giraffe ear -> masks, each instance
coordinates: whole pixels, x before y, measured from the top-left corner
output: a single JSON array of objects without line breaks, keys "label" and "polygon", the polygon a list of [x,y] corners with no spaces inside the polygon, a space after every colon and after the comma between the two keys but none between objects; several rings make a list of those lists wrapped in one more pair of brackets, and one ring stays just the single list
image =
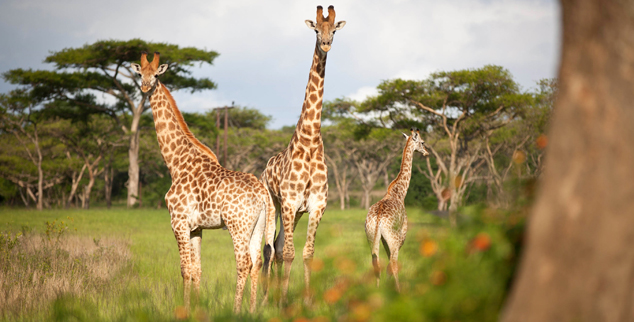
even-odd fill
[{"label": "giraffe ear", "polygon": [[131,63],[131,67],[133,71],[139,74],[141,74],[141,66],[139,64],[135,63]]},{"label": "giraffe ear", "polygon": [[401,132],[406,139],[407,139],[410,137],[406,134]]},{"label": "giraffe ear", "polygon": [[156,72],[156,74],[157,76],[162,74],[166,72],[168,68],[168,64],[163,64],[159,66]]},{"label": "giraffe ear", "polygon": [[315,30],[316,28],[316,27],[315,23],[311,20],[305,20],[306,25],[312,30]]},{"label": "giraffe ear", "polygon": [[341,29],[345,26],[346,22],[347,21],[340,21],[338,22],[334,25],[335,29],[335,31],[337,31]]}]

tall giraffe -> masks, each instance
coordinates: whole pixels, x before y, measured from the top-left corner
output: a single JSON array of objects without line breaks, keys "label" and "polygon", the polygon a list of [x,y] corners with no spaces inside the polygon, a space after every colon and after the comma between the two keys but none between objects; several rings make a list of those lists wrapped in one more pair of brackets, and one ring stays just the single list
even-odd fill
[{"label": "tall giraffe", "polygon": [[262,176],[262,180],[269,190],[276,205],[280,210],[281,223],[280,231],[275,242],[275,256],[279,272],[283,261],[284,271],[282,287],[282,301],[286,301],[291,266],[295,253],[293,242],[293,233],[298,222],[304,212],[309,212],[309,219],[306,243],[303,252],[305,288],[308,295],[310,279],[310,266],[313,256],[316,231],[327,204],[327,169],[324,159],[324,151],[321,133],[321,114],[327,53],[331,49],[334,33],[344,27],[345,21],[335,22],[335,11],[333,6],[328,7],[328,17],[323,17],[323,7],[317,6],[316,23],[310,20],[305,21],[308,27],[316,32],[317,39],[301,114],[292,138],[287,148],[269,160]]},{"label": "tall giraffe", "polygon": [[[201,272],[201,242],[203,229],[212,229],[227,228],[232,238],[236,260],[237,280],[234,307],[235,313],[240,310],[247,277],[251,275],[251,294],[250,311],[254,312],[256,303],[258,274],[262,264],[260,249],[263,234],[266,226],[266,245],[272,248],[275,231],[275,208],[267,189],[254,175],[227,170],[220,165],[216,156],[210,149],[195,138],[188,128],[168,89],[157,78],[169,68],[167,64],[159,65],[159,53],[155,52],[152,64],[147,61],[147,53],[143,52],[141,58],[141,64],[131,63],[132,69],[141,76],[141,91],[146,92],[153,90],[150,100],[159,147],[172,179],[172,184],[166,195],[166,204],[171,216],[171,225],[178,244],[182,277],[184,282],[184,297],[185,307],[189,308],[189,298],[192,281],[196,295],[199,291]],[[264,262],[264,266],[267,281],[270,263]]]},{"label": "tall giraffe", "polygon": [[370,207],[365,224],[365,228],[367,239],[371,246],[372,258],[372,262],[376,278],[376,285],[379,286],[380,275],[379,252],[379,241],[382,242],[388,257],[389,261],[387,268],[387,273],[394,276],[397,290],[400,291],[400,286],[398,280],[398,253],[404,242],[408,228],[406,211],[404,203],[411,177],[412,168],[413,152],[416,151],[422,153],[424,157],[429,155],[418,129],[412,127],[410,136],[403,134],[407,140],[403,153],[401,167],[399,174],[390,184],[384,197],[379,201]]}]

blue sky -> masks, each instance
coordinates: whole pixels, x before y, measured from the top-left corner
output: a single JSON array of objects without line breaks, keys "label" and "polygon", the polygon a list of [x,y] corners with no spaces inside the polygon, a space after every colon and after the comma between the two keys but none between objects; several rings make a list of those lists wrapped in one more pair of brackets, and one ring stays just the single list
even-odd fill
[{"label": "blue sky", "polygon": [[[325,87],[325,100],[346,97],[360,100],[375,93],[375,88],[381,80],[396,78],[422,79],[435,71],[482,67],[487,64],[501,65],[509,70],[525,90],[534,87],[537,80],[556,75],[560,50],[559,4],[555,1],[493,0],[461,0],[455,1],[401,0],[391,1],[365,0],[333,1],[326,3],[307,1],[268,1],[242,0],[218,1],[174,1],[0,0],[0,73],[15,68],[51,68],[41,63],[49,52],[79,46],[99,40],[141,38],[149,41],[164,42],[213,50],[221,53],[212,66],[193,69],[195,76],[210,78],[219,85],[216,90],[192,94],[184,91],[173,93],[181,111],[203,112],[211,108],[231,103],[256,108],[273,117],[272,128],[295,124],[299,115],[315,43],[315,33],[304,25],[304,19],[314,20],[316,5],[335,5],[338,20],[347,20],[346,27],[337,33],[327,61]],[[11,85],[0,82],[0,93],[11,89]]]}]

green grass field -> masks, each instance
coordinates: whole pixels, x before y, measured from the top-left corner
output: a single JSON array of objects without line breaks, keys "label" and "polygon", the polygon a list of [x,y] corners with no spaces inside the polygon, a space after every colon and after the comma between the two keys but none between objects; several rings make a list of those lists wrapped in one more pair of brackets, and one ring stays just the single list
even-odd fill
[{"label": "green grass field", "polygon": [[[202,253],[202,278],[200,298],[187,319],[194,321],[252,320],[271,321],[285,320],[344,321],[386,320],[439,321],[495,321],[506,291],[516,255],[508,236],[509,227],[504,216],[483,217],[478,211],[457,228],[452,228],[444,221],[415,209],[408,209],[409,233],[399,257],[401,268],[399,275],[403,292],[399,295],[383,270],[380,288],[376,289],[371,268],[371,257],[364,230],[365,211],[357,209],[343,211],[330,209],[324,215],[317,234],[314,270],[311,281],[312,307],[302,305],[303,283],[303,265],[301,256],[306,236],[307,214],[298,224],[295,236],[296,257],[293,266],[289,292],[289,306],[282,308],[277,307],[278,290],[273,286],[267,307],[260,307],[254,315],[248,314],[248,285],[245,291],[242,313],[236,317],[232,312],[236,273],[231,239],[227,230],[207,230],[203,232]],[[39,303],[24,303],[0,312],[3,320],[150,321],[175,321],[183,299],[178,253],[167,210],[127,209],[59,210],[36,211],[0,208],[0,232],[10,232],[9,236],[22,232],[27,236],[59,236],[90,244],[102,254],[108,254],[108,241],[118,240],[130,251],[129,259],[116,261],[107,278],[97,278],[95,283],[85,283],[84,292],[59,292],[53,299]],[[5,239],[0,245],[6,260],[27,255],[13,254]],[[28,263],[38,263],[39,259],[34,254]],[[381,262],[384,269],[387,262],[382,250]],[[77,263],[95,254],[76,259],[68,257]],[[5,297],[13,295],[11,290],[4,287]],[[39,277],[43,284],[49,276]],[[94,274],[87,268],[83,274]],[[58,228],[69,227],[60,233]],[[35,279],[28,276],[19,278]]]}]

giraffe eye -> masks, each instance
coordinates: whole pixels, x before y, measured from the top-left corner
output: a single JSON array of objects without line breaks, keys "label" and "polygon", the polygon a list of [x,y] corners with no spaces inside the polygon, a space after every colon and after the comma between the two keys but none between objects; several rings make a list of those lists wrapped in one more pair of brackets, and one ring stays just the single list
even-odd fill
[{"label": "giraffe eye", "polygon": [[316,34],[318,34],[318,30],[315,30]]}]

